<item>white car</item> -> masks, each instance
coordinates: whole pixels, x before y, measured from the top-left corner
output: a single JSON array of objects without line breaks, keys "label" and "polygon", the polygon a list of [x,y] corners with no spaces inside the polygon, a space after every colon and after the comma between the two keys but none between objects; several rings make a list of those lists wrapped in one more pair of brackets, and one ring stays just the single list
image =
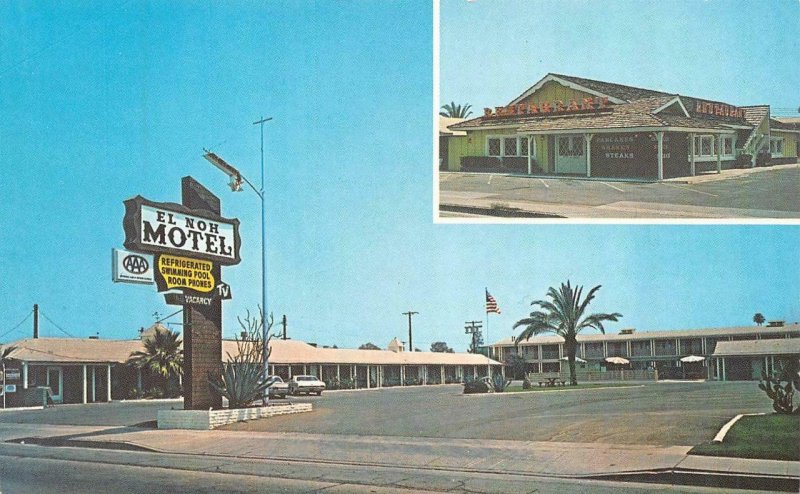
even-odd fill
[{"label": "white car", "polygon": [[273,381],[273,384],[268,388],[269,396],[279,398],[285,398],[289,391],[289,387],[288,383],[284,382],[280,376],[268,376],[267,379]]},{"label": "white car", "polygon": [[319,396],[324,391],[326,387],[325,383],[318,379],[317,377],[309,375],[299,375],[292,377],[288,384],[288,390],[290,394],[297,395],[302,393],[309,394],[314,393]]}]

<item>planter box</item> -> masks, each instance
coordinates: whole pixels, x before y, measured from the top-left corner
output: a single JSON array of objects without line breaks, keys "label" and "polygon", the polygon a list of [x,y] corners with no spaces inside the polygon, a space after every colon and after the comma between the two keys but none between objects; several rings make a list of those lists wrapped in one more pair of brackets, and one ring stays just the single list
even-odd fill
[{"label": "planter box", "polygon": [[312,411],[312,403],[304,403],[300,404],[293,404],[237,409],[207,410],[158,410],[157,421],[159,429],[181,429],[208,430],[235,422],[246,421],[279,415],[299,413]]}]

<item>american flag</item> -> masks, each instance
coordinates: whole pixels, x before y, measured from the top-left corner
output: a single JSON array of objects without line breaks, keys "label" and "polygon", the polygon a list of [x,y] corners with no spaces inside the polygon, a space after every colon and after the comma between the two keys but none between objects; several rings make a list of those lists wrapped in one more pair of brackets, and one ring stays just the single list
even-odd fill
[{"label": "american flag", "polygon": [[494,297],[486,290],[485,295],[486,293],[486,313],[494,312],[494,313],[498,314],[502,313]]}]

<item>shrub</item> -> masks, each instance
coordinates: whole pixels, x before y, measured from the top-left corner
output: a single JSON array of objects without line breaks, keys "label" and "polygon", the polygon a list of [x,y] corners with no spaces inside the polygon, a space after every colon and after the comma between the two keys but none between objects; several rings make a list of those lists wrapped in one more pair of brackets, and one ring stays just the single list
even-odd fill
[{"label": "shrub", "polygon": [[497,157],[477,156],[466,156],[461,158],[461,171],[502,171],[503,167],[501,159]]},{"label": "shrub", "polygon": [[773,408],[777,413],[784,414],[800,413],[800,406],[795,407],[793,399],[794,392],[800,388],[800,360],[796,358],[779,361],[779,369],[770,376],[762,370],[762,380],[759,384],[759,388],[763,390],[773,402]]},{"label": "shrub", "polygon": [[522,387],[524,388],[522,389],[530,389],[532,386],[532,384],[530,380],[526,377],[523,381]]},{"label": "shrub", "polygon": [[493,378],[492,383],[494,387],[494,392],[504,392],[511,382],[511,380],[506,380],[502,375],[496,374]]},{"label": "shrub", "polygon": [[747,168],[751,167],[752,163],[752,155],[748,154],[740,154],[736,159],[734,166],[736,168]]}]

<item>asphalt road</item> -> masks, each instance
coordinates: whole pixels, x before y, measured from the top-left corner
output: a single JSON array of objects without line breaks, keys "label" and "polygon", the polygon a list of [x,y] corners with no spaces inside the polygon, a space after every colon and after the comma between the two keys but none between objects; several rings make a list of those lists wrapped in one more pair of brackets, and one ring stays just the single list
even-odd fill
[{"label": "asphalt road", "polygon": [[662,383],[634,387],[572,390],[568,388],[528,393],[513,393],[478,395],[463,395],[461,385],[396,388],[372,391],[323,393],[321,397],[301,398],[314,403],[314,412],[235,424],[223,427],[228,430],[307,432],[311,433],[518,440],[529,441],[588,442],[664,446],[691,446],[712,439],[722,425],[739,413],[771,412],[770,403],[754,382]]},{"label": "asphalt road", "polygon": [[674,182],[638,183],[595,180],[579,180],[555,178],[538,178],[484,174],[450,173],[441,174],[439,184],[443,203],[447,202],[446,197],[459,198],[462,204],[472,199],[485,199],[498,203],[518,201],[549,204],[594,207],[618,204],[645,205],[667,205],[748,210],[753,211],[775,211],[800,214],[800,167],[764,171],[720,180],[688,184]]},{"label": "asphalt road", "polygon": [[182,399],[177,400],[118,402],[68,405],[58,405],[45,409],[23,410],[18,411],[8,410],[0,412],[0,423],[39,424],[61,425],[114,426],[131,426],[156,420],[157,411],[161,409],[183,409]]}]

